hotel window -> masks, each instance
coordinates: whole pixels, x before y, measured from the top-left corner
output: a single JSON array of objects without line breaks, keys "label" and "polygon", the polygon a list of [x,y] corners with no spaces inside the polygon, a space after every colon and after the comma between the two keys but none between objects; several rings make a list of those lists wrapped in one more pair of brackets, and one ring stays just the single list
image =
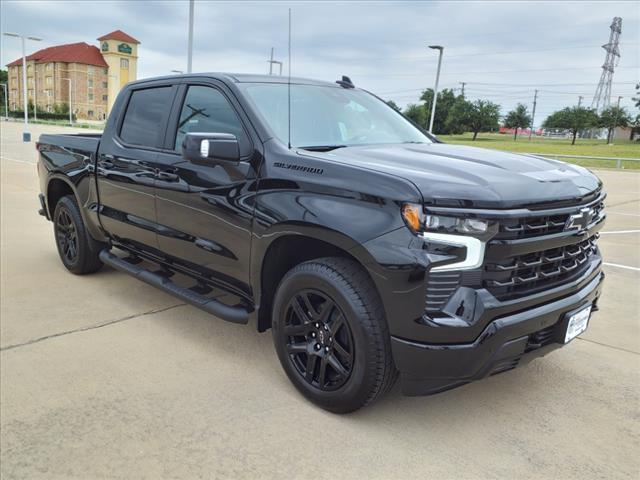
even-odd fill
[{"label": "hotel window", "polygon": [[104,81],[106,82],[102,82],[102,87],[104,88],[108,88],[108,82]]},{"label": "hotel window", "polygon": [[89,93],[88,95],[88,99],[91,103],[92,101],[93,103],[94,97],[93,93]]},{"label": "hotel window", "polygon": [[94,114],[93,110],[88,110],[87,115],[88,113],[88,117],[93,118]]},{"label": "hotel window", "polygon": [[129,67],[129,60],[127,59],[121,59],[120,64],[121,69],[128,69]]},{"label": "hotel window", "polygon": [[27,68],[27,75],[31,75],[33,71],[33,67],[32,65],[28,65]]},{"label": "hotel window", "polygon": [[32,88],[34,85],[34,78],[28,78],[28,87]]},{"label": "hotel window", "polygon": [[88,66],[87,69],[88,74],[92,75],[94,72],[94,67],[92,66]]},{"label": "hotel window", "polygon": [[93,87],[93,79],[88,79],[88,87],[91,88]]},{"label": "hotel window", "polygon": [[53,84],[53,77],[49,76],[47,76],[45,80],[45,86],[47,87],[51,87]]},{"label": "hotel window", "polygon": [[108,70],[106,67],[103,72],[106,76],[108,74]]},{"label": "hotel window", "polygon": [[46,66],[46,71],[51,71],[53,68],[53,63],[48,63]]},{"label": "hotel window", "polygon": [[106,102],[107,100],[108,102],[108,95],[102,95],[102,100]]}]

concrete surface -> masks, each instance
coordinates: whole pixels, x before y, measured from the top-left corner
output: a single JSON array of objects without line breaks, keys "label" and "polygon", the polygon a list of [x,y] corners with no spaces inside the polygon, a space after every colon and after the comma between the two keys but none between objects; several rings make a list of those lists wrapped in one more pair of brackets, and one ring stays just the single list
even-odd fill
[{"label": "concrete surface", "polygon": [[[91,276],[79,277],[67,273],[58,259],[50,224],[36,214],[38,187],[34,146],[21,144],[19,124],[2,124],[1,165],[0,478],[367,478],[638,478],[640,474],[640,231],[640,174],[633,172],[598,171],[609,192],[607,231],[637,231],[604,235],[600,241],[606,262],[622,266],[605,265],[607,280],[601,307],[586,333],[570,345],[524,367],[440,395],[417,398],[402,397],[397,388],[373,406],[347,416],[330,415],[306,402],[288,382],[273,351],[270,335],[220,321],[126,275],[107,269]],[[31,127],[35,138],[44,131],[71,132],[60,127]]]}]

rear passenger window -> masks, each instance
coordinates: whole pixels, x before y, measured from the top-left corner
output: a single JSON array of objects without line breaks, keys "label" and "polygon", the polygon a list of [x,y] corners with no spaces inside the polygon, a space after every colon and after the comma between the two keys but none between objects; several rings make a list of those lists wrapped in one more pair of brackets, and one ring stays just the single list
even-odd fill
[{"label": "rear passenger window", "polygon": [[179,151],[186,133],[231,133],[238,139],[241,157],[250,154],[250,144],[238,116],[223,94],[214,88],[202,86],[190,86],[187,92],[181,112],[176,135],[175,146],[176,151]]},{"label": "rear passenger window", "polygon": [[127,108],[120,132],[120,138],[128,144],[150,147],[158,147],[159,132],[164,120],[165,115],[169,112],[171,106],[172,96],[172,86],[135,90],[131,95]]}]

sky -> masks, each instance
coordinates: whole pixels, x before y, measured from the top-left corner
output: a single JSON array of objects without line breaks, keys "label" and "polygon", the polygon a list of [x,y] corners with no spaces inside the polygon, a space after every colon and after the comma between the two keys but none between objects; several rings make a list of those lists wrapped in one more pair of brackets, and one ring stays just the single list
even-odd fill
[{"label": "sky", "polygon": [[[271,47],[275,47],[275,58],[284,62],[284,74],[288,72],[288,9],[292,8],[292,75],[334,81],[347,74],[356,85],[404,106],[419,101],[420,91],[434,85],[438,54],[427,46],[437,44],[444,46],[440,88],[460,88],[463,81],[467,99],[483,98],[501,104],[503,115],[520,101],[531,108],[535,89],[539,90],[535,124],[539,126],[547,115],[558,109],[577,104],[581,94],[583,105],[590,106],[601,74],[606,51],[600,47],[608,41],[613,16],[622,16],[621,57],[614,75],[612,102],[622,95],[621,105],[633,112],[634,84],[640,80],[640,1],[563,1],[330,2],[220,2],[195,0],[193,70],[197,72],[218,71],[245,73],[269,73],[267,61]],[[118,28],[139,40],[138,78],[169,74],[171,70],[186,70],[188,34],[188,0],[70,1],[1,0],[0,5],[0,30],[40,37],[42,42],[28,42],[28,53],[49,46],[83,41],[98,46],[96,38]],[[21,56],[19,39],[2,36],[0,60],[3,66]]]}]

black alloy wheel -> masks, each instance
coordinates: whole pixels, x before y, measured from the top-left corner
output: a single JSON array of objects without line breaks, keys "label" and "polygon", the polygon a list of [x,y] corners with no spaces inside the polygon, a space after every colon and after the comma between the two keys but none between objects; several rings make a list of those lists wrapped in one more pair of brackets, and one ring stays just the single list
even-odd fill
[{"label": "black alloy wheel", "polygon": [[102,249],[107,248],[106,244],[95,240],[88,233],[75,197],[71,195],[66,195],[59,199],[55,205],[53,214],[54,234],[57,248],[61,261],[68,270],[76,274],[83,274],[92,273],[100,269],[103,265],[99,258],[99,253]]},{"label": "black alloy wheel", "polygon": [[69,264],[73,264],[77,261],[78,253],[78,235],[76,227],[69,213],[65,208],[60,208],[56,220],[55,227],[56,237],[61,253]]},{"label": "black alloy wheel", "polygon": [[289,359],[295,369],[305,382],[323,391],[336,390],[344,385],[352,373],[355,351],[352,333],[343,313],[334,301],[327,295],[317,290],[303,290],[296,294],[290,301],[286,308],[284,333],[287,337],[287,351]]},{"label": "black alloy wheel", "polygon": [[273,300],[272,319],[272,333],[275,349],[285,373],[299,392],[318,406],[334,413],[348,413],[370,404],[390,389],[397,377],[391,351],[391,340],[382,305],[374,284],[363,267],[352,259],[339,257],[324,257],[297,264],[285,274],[279,284]]}]

